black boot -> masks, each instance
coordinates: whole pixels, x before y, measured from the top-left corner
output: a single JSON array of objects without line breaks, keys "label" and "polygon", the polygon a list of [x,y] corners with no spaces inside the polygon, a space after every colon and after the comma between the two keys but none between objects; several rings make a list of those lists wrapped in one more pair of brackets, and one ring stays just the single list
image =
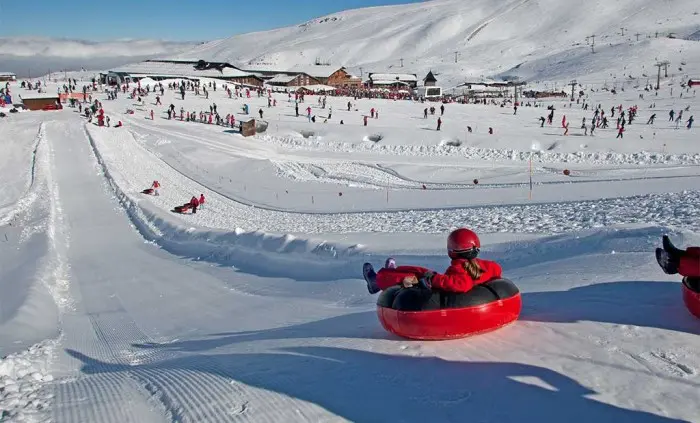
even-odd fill
[{"label": "black boot", "polygon": [[670,275],[677,274],[681,258],[685,253],[685,251],[679,249],[674,246],[668,236],[664,234],[662,241],[663,248],[656,248],[656,258],[659,265],[665,273]]},{"label": "black boot", "polygon": [[680,258],[685,252],[686,251],[682,250],[679,249],[673,245],[670,239],[667,235],[664,235],[662,239],[663,250],[669,253],[674,256],[678,256]]},{"label": "black boot", "polygon": [[678,269],[680,257],[676,258],[666,251],[660,248],[656,248],[656,258],[657,262],[661,268],[666,274],[673,275],[678,273]]}]

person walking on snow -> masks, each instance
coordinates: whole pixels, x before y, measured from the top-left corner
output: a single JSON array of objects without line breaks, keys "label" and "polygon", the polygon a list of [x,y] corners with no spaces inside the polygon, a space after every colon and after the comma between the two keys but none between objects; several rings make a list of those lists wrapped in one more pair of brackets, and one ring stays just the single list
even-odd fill
[{"label": "person walking on snow", "polygon": [[616,138],[623,138],[623,134],[625,130],[624,126],[620,126],[618,130],[618,134]]},{"label": "person walking on snow", "polygon": [[652,114],[647,123],[648,125],[653,124],[654,124],[654,121],[656,117],[656,114]]},{"label": "person walking on snow", "polygon": [[153,192],[155,196],[159,196],[159,189],[161,186],[158,180],[154,180],[152,184],[152,186]]},{"label": "person walking on snow", "polygon": [[196,196],[193,196],[190,201],[190,205],[192,209],[192,213],[195,214],[196,214],[197,210],[198,205],[199,207],[199,202]]},{"label": "person walking on snow", "polygon": [[438,117],[437,124],[437,131],[440,131],[441,130],[441,126],[442,122],[441,117]]},{"label": "person walking on snow", "polygon": [[205,198],[203,194],[200,194],[199,201],[198,199],[200,211],[202,209],[203,205],[205,202]]},{"label": "person walking on snow", "polygon": [[151,108],[150,115],[151,120],[154,120],[154,112]]},{"label": "person walking on snow", "polygon": [[689,129],[690,130],[694,121],[694,117],[692,116],[688,119],[687,124],[687,129]]}]

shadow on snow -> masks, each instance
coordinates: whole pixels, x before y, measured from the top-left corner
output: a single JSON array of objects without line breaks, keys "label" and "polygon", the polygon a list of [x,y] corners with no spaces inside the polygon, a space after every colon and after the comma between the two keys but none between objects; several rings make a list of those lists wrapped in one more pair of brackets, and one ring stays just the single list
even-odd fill
[{"label": "shadow on snow", "polygon": [[[543,367],[507,362],[467,362],[449,361],[437,358],[397,356],[342,348],[320,347],[280,348],[270,353],[250,354],[189,355],[148,364],[128,365],[101,362],[74,350],[67,350],[69,354],[83,363],[82,372],[86,374],[125,373],[157,389],[164,383],[185,383],[179,378],[166,378],[166,374],[206,373],[313,403],[350,421],[426,421],[461,422],[474,419],[504,422],[547,421],[587,422],[604,421],[648,423],[680,421],[639,411],[629,410],[587,398],[596,393],[568,377]],[[537,386],[518,380],[524,378],[544,382],[548,387]],[[255,408],[265,409],[266,404],[250,404],[250,411],[255,413]]]}]

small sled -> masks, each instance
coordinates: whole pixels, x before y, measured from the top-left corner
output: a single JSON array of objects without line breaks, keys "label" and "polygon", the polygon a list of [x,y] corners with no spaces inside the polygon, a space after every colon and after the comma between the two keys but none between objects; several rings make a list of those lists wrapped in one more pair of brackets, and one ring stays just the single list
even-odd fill
[{"label": "small sled", "polygon": [[154,189],[150,188],[148,189],[146,189],[142,191],[142,194],[151,195],[155,194],[154,193]]},{"label": "small sled", "polygon": [[188,203],[185,204],[180,206],[176,206],[172,211],[175,213],[183,214],[190,210],[191,209],[191,205]]}]

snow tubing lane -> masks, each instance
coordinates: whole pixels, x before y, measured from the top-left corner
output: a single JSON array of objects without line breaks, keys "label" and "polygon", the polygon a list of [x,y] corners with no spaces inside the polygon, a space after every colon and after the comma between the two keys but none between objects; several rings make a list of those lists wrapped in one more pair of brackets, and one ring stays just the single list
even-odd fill
[{"label": "snow tubing lane", "polygon": [[[509,280],[499,279],[474,287],[470,292],[463,294],[433,294],[455,297],[457,303],[470,305],[462,307],[420,311],[403,311],[392,308],[401,292],[407,290],[401,287],[394,287],[382,292],[377,303],[377,315],[385,330],[398,336],[416,340],[444,340],[462,338],[496,330],[516,321],[521,313],[522,299],[518,288]],[[700,299],[698,305],[700,312]]]},{"label": "snow tubing lane", "polygon": [[696,317],[700,319],[700,278],[691,278],[687,277],[683,279],[683,299],[688,311]]}]

